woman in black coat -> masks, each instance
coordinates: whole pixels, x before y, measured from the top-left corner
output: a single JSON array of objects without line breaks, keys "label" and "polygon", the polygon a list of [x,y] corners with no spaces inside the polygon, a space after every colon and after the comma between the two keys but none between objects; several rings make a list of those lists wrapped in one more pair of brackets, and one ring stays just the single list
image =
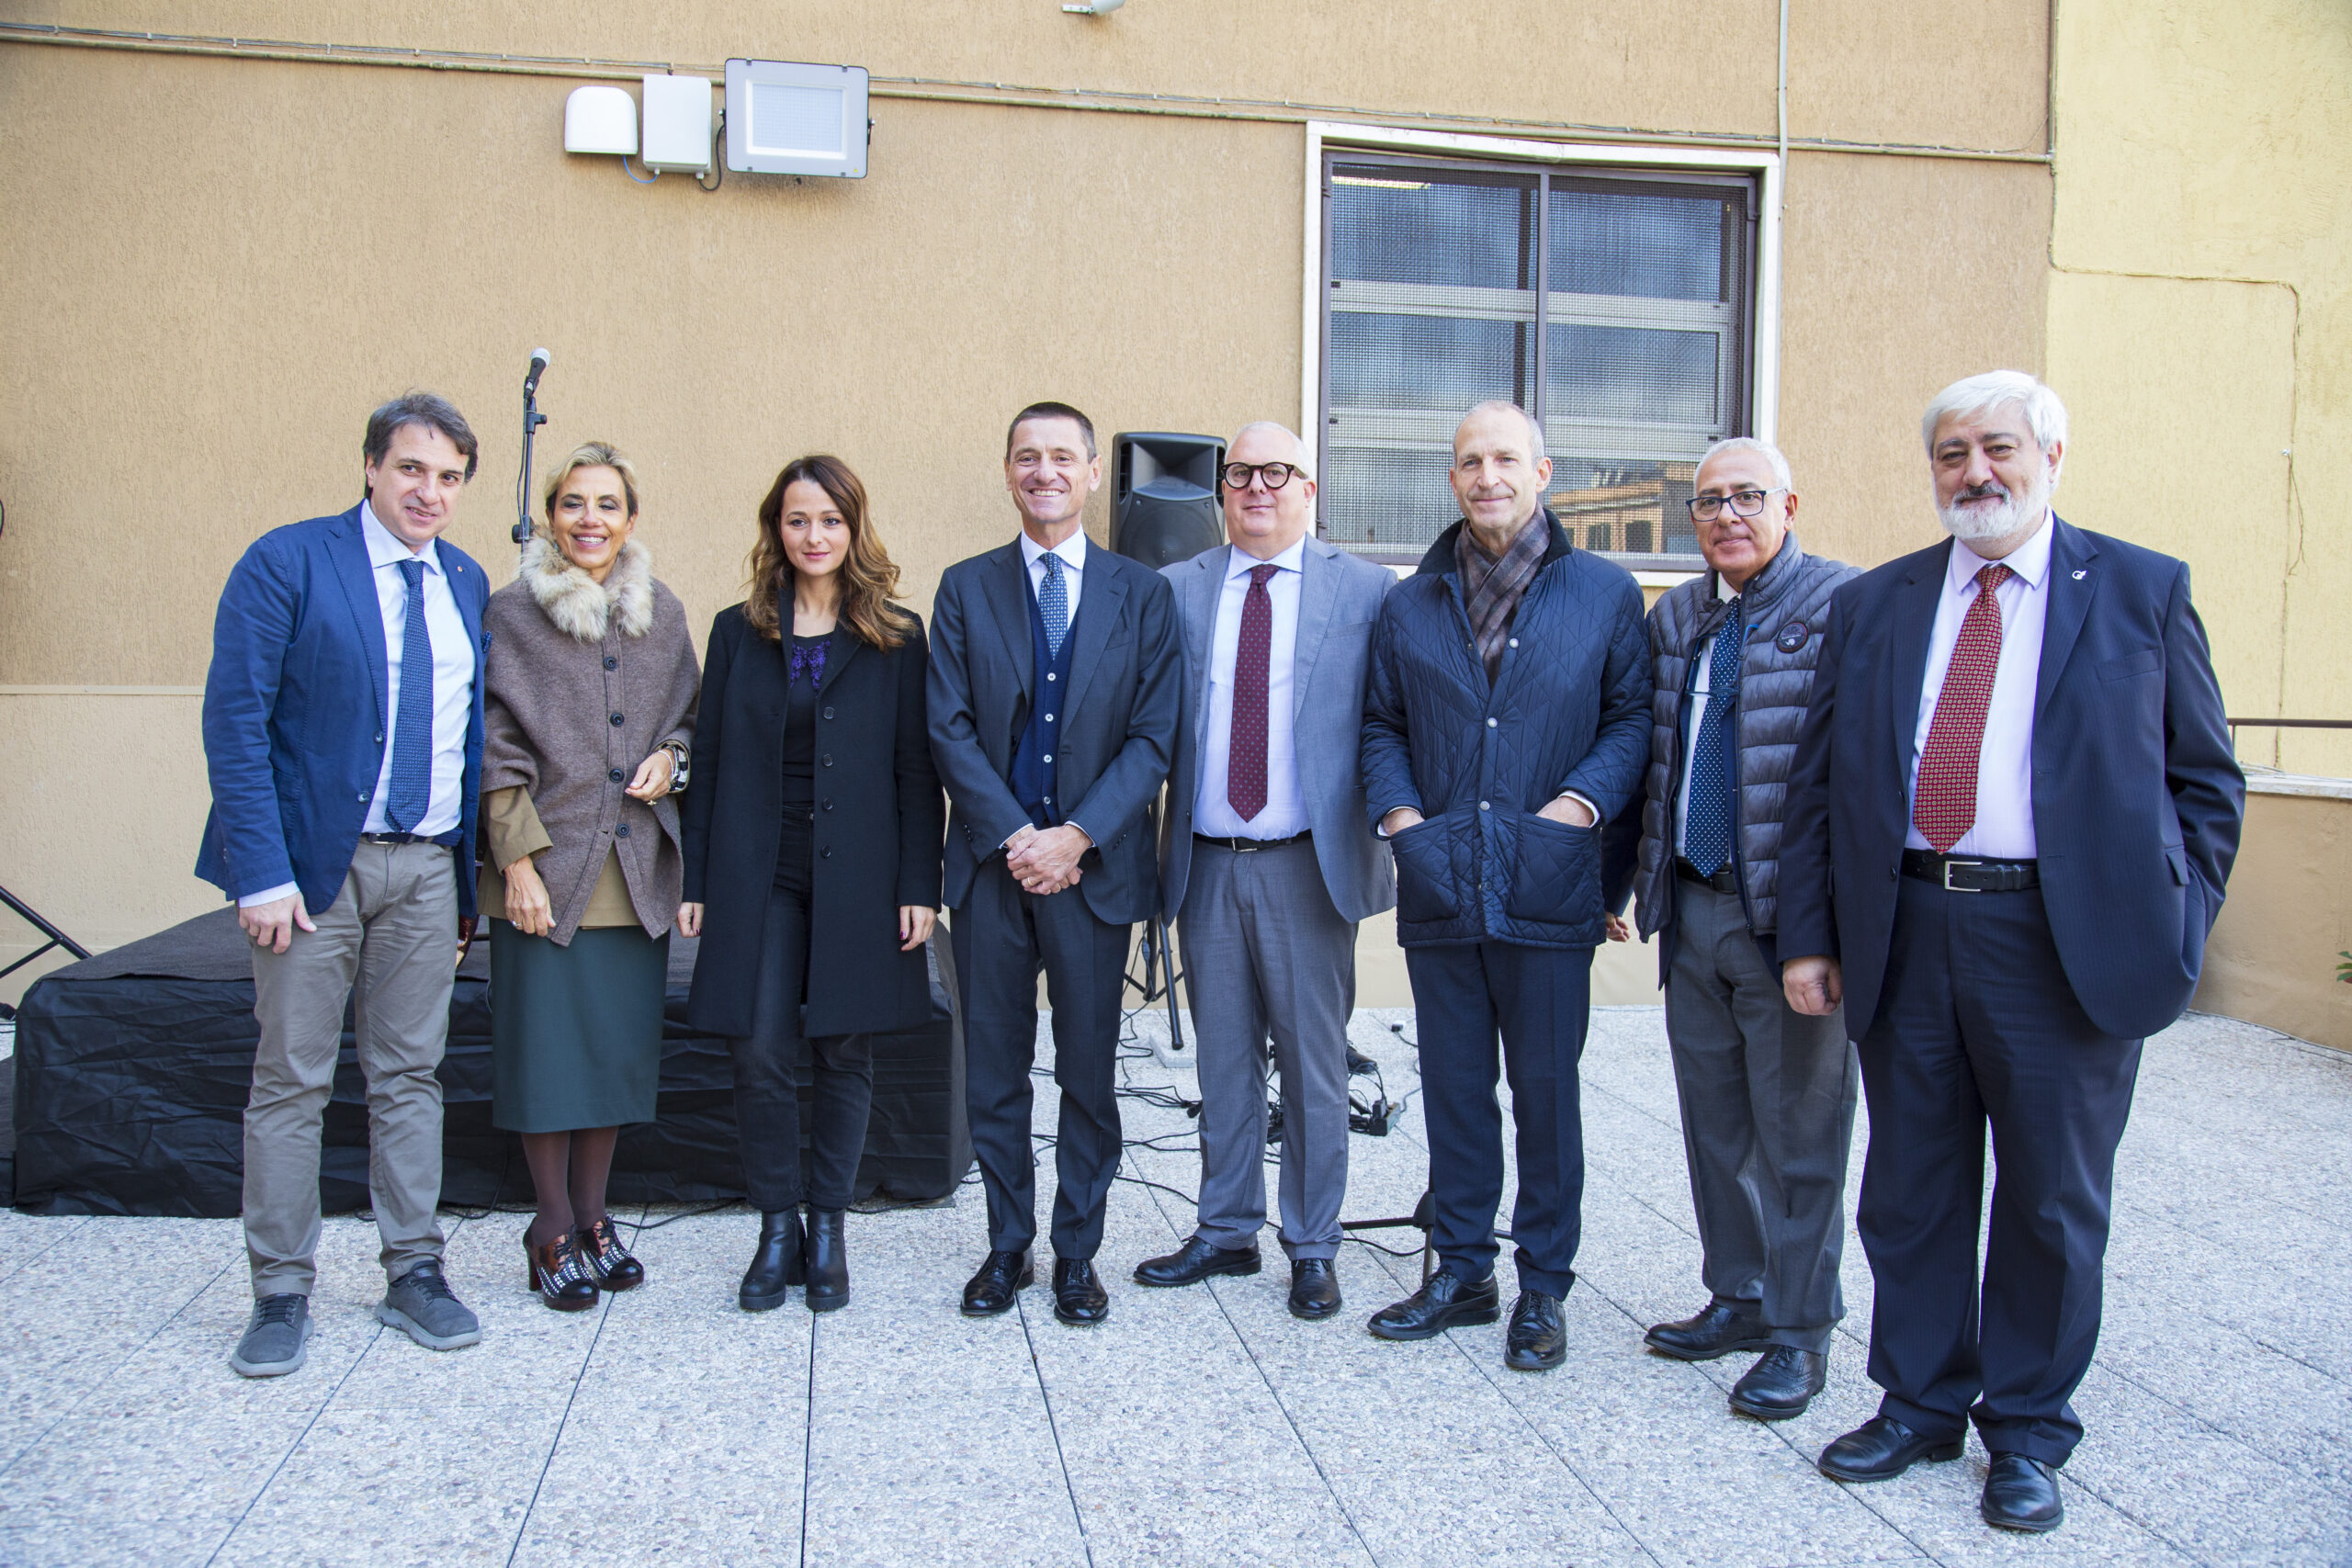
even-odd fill
[{"label": "woman in black coat", "polygon": [[[814,455],[786,466],[761,505],[747,602],[718,613],[710,633],[682,830],[685,876],[679,929],[702,939],[688,1009],[691,1026],[731,1041],[741,1147],[751,1198],[763,1215],[760,1239],[738,1298],[746,1312],[773,1309],[805,1278],[807,1307],[821,1313],[848,1303],[843,1225],[866,1133],[873,1079],[867,1035],[918,1027],[932,1016],[925,949],[941,892],[944,809],[926,736],[926,642],[920,617],[893,603],[898,575],[869,520],[863,484],[838,458]],[[814,1076],[808,1179],[802,1177],[798,1086]]]}]

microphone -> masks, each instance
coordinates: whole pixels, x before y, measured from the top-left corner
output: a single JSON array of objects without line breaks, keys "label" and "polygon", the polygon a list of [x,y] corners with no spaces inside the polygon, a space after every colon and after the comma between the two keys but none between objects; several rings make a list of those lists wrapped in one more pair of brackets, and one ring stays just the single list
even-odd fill
[{"label": "microphone", "polygon": [[526,378],[525,389],[526,395],[533,394],[544,371],[548,366],[551,356],[549,351],[544,347],[537,347],[532,351],[530,367]]}]

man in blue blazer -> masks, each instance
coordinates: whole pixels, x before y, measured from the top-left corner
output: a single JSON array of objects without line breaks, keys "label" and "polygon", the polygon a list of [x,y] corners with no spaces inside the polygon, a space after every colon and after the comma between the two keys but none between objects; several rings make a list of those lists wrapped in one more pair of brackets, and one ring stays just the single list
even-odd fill
[{"label": "man in blue blazer", "polygon": [[366,494],[350,511],[276,529],[254,543],[232,570],[220,603],[202,716],[213,802],[195,871],[238,902],[241,924],[253,942],[258,1043],[244,1127],[243,1210],[255,1307],[231,1364],[244,1376],[285,1375],[303,1364],[321,1223],[320,1139],[348,999],[369,1103],[371,1197],[390,1288],[377,1315],[435,1350],[478,1343],[480,1325],[443,1280],[438,1206],[443,1105],[438,1080],[457,956],[474,919],[472,862],[482,733],[485,573],[439,537],[477,461],[478,442],[456,409],[432,394],[411,393],[375,411],[362,441]]},{"label": "man in blue blazer", "polygon": [[[2000,371],[1955,382],[1930,403],[1922,426],[1947,541],[1860,576],[1834,595],[1793,776],[1781,871],[1780,947],[1790,1005],[1817,1016],[1843,1002],[1858,1043],[1871,1129],[1857,1222],[1876,1284],[1869,1374],[1885,1391],[1878,1416],[1825,1449],[1819,1468],[1839,1481],[1888,1480],[1917,1461],[1958,1458],[1972,1418],[1992,1459],[1980,1508],[1988,1524],[2041,1532],[2064,1519],[2056,1475],[2083,1432],[2069,1398],[2087,1370],[2098,1334],[2115,1154],[2128,1117],[2143,1037],[2174,1022],[2191,997],[2239,838],[2244,786],[2183,562],[2060,521],[2049,506],[2064,457],[2066,413],[2053,392],[2028,375]],[[1998,1170],[1979,1288],[1977,1243],[1986,1126]]]},{"label": "man in blue blazer", "polygon": [[1228,543],[1167,568],[1183,637],[1185,702],[1160,846],[1165,909],[1178,921],[1198,1042],[1202,1175],[1195,1231],[1176,1252],[1138,1265],[1136,1281],[1164,1288],[1260,1270],[1258,1235],[1267,1217],[1264,1175],[1269,1048],[1281,1082],[1281,1245],[1292,1262],[1289,1311],[1308,1322],[1332,1317],[1343,1304],[1335,1272],[1350,1135],[1346,1030],[1353,1008],[1357,922],[1395,904],[1393,858],[1367,828],[1359,753],[1372,632],[1394,572],[1311,537],[1315,489],[1306,444],[1285,426],[1265,421],[1243,427],[1228,448],[1221,490]]},{"label": "man in blue blazer", "polygon": [[1124,1151],[1114,1090],[1121,996],[1132,927],[1159,906],[1158,868],[1144,814],[1166,778],[1178,722],[1182,677],[1170,588],[1152,569],[1089,544],[1081,525],[1085,499],[1102,481],[1092,423],[1070,405],[1045,401],[1022,410],[1008,430],[1004,476],[1022,524],[1013,542],[948,568],[935,593],[927,699],[933,757],[951,800],[944,885],[964,1013],[968,1121],[987,1198],[989,1252],[965,1289],[961,1310],[975,1317],[1006,1312],[1034,1277],[1035,1196],[1031,1082],[1041,968],[1052,1007],[1055,1079],[1061,1091],[1053,1224],[1055,1316],[1068,1325],[1094,1325],[1107,1318],[1110,1302],[1095,1270],[1108,1192]]}]

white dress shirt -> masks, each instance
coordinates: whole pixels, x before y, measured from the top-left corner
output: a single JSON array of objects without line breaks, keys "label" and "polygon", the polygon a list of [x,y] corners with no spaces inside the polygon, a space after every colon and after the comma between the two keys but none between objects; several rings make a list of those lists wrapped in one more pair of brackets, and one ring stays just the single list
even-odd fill
[{"label": "white dress shirt", "polygon": [[[1975,574],[1988,564],[2007,565],[2013,572],[1996,592],[2004,632],[1980,750],[1974,823],[1949,852],[1953,856],[1996,860],[2032,860],[2038,856],[2032,797],[2032,738],[2038,673],[2047,612],[2053,531],[2047,516],[2039,531],[1999,563],[1990,562],[1955,538],[1932,632],[1906,780],[1906,803],[1916,797],[1918,766],[1964,616],[1979,592]],[[1923,850],[1931,848],[1915,824],[1907,828],[1906,847]]]},{"label": "white dress shirt", "polygon": [[[1238,547],[1231,550],[1216,616],[1208,664],[1209,703],[1203,736],[1202,771],[1194,806],[1194,830],[1213,837],[1272,840],[1291,838],[1309,828],[1295,752],[1294,670],[1305,551],[1304,536],[1265,563]],[[1241,624],[1252,570],[1263,563],[1278,568],[1266,585],[1272,608],[1267,676],[1266,800],[1258,816],[1244,821],[1227,800],[1233,701]]]},{"label": "white dress shirt", "polygon": [[[380,524],[369,503],[362,502],[361,525],[372,569],[387,648],[387,702],[382,760],[362,832],[395,831],[386,816],[401,691],[407,615],[406,580],[398,563],[413,558],[423,562],[422,600],[434,657],[431,784],[425,815],[408,830],[431,838],[459,827],[465,750],[476,663],[470,638],[446,577],[435,540],[415,553]],[[290,883],[241,897],[239,907],[251,907],[292,895],[298,886]]]},{"label": "white dress shirt", "polygon": [[[1684,737],[1682,773],[1676,799],[1674,843],[1679,853],[1686,850],[1687,818],[1700,731],[1708,703],[1713,640],[1712,637],[1692,651],[1689,689],[1691,695]],[[1723,603],[1719,592],[1711,592],[1711,603]],[[1735,751],[1738,740],[1736,734],[1731,739]]]},{"label": "white dress shirt", "polygon": [[[1081,592],[1088,539],[1080,528],[1050,551],[1061,559],[1067,595],[1070,626],[1075,625]],[[1046,577],[1042,558],[1048,552],[1033,539],[1024,529],[1018,537],[1023,562],[1027,569],[1033,594],[1041,592]]]}]

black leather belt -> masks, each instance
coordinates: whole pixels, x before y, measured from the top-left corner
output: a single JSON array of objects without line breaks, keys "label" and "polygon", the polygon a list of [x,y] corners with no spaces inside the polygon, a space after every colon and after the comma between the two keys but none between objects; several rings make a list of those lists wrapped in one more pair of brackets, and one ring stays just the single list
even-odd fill
[{"label": "black leather belt", "polygon": [[1998,861],[1957,857],[1920,850],[1905,849],[1900,864],[1903,874],[1959,892],[2017,892],[2039,887],[2040,879],[2037,861]]},{"label": "black leather belt", "polygon": [[416,843],[428,843],[447,845],[457,841],[453,836],[442,835],[424,835],[409,832],[366,833],[360,835],[360,842],[381,845],[401,845]]},{"label": "black leather belt", "polygon": [[1702,874],[1691,862],[1678,853],[1673,863],[1676,875],[1680,879],[1708,886],[1718,893],[1736,897],[1739,891],[1736,869],[1733,863],[1728,862],[1711,876]]},{"label": "black leather belt", "polygon": [[1196,842],[1209,844],[1237,852],[1252,852],[1279,848],[1306,841],[1311,839],[1311,830],[1275,840],[1261,840],[1213,836],[1196,833],[1193,836]]}]

